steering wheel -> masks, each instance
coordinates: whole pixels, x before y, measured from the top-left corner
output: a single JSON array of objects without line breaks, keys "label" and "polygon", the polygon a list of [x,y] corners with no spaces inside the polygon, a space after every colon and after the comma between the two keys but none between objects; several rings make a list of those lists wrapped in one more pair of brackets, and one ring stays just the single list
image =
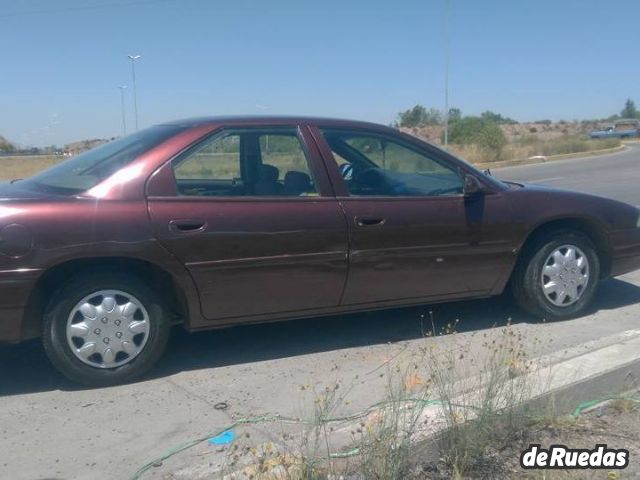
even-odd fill
[{"label": "steering wheel", "polygon": [[352,180],[353,176],[353,166],[349,163],[344,163],[339,166],[339,170],[341,175],[344,180],[348,181]]},{"label": "steering wheel", "polygon": [[368,168],[368,169],[358,172],[353,181],[357,185],[357,189],[361,191],[365,191],[371,194],[386,195],[391,193],[392,188],[381,169],[377,168]]}]

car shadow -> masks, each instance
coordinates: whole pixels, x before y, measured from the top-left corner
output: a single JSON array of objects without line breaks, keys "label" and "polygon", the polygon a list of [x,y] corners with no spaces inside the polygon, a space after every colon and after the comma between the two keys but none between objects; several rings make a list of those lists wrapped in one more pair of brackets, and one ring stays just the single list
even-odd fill
[{"label": "car shadow", "polygon": [[[420,338],[435,328],[436,332],[459,320],[455,329],[460,332],[482,330],[510,323],[539,323],[540,320],[524,313],[515,306],[507,294],[493,298],[325,317],[257,325],[248,325],[219,330],[191,333],[179,328],[175,328],[165,356],[147,378],[160,378],[183,371],[226,366],[363,346],[396,342]],[[85,389],[66,380],[51,367],[39,341],[29,341],[15,345],[0,345],[0,396],[59,390],[74,390]],[[602,282],[590,312],[619,308],[640,302],[640,287],[617,279]]]}]

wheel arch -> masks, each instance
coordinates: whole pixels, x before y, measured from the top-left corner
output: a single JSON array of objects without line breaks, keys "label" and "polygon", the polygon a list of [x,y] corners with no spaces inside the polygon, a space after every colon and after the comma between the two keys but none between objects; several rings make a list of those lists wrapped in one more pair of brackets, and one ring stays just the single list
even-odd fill
[{"label": "wheel arch", "polygon": [[98,272],[121,272],[129,273],[157,288],[168,302],[173,323],[177,324],[185,322],[189,317],[189,307],[185,293],[173,275],[158,265],[141,259],[123,256],[110,257],[104,256],[69,260],[55,265],[46,270],[37,280],[29,296],[25,310],[22,325],[22,339],[40,337],[44,313],[52,296],[64,281],[74,275]]},{"label": "wheel arch", "polygon": [[594,219],[582,217],[564,217],[545,221],[539,224],[530,231],[519,250],[516,265],[531,254],[538,241],[553,232],[562,231],[572,231],[582,233],[593,243],[600,262],[600,277],[605,278],[609,276],[611,265],[611,252],[605,226],[598,221]]}]

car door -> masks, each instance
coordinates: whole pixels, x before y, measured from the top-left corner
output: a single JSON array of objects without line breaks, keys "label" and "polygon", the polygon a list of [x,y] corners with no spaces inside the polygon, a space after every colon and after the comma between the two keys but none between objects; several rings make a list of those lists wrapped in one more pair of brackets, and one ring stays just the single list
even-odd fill
[{"label": "car door", "polygon": [[149,214],[157,237],[167,249],[183,262],[191,274],[199,291],[203,317],[217,321],[237,317],[250,317],[329,308],[338,305],[346,278],[347,260],[347,230],[344,214],[334,196],[314,144],[308,144],[301,129],[294,125],[252,128],[226,128],[216,132],[163,167],[150,179],[148,202]]},{"label": "car door", "polygon": [[463,194],[463,170],[435,148],[426,150],[387,129],[383,131],[320,126],[311,129],[324,156],[339,200],[346,214],[350,233],[349,273],[343,300],[344,305],[397,301],[408,303],[413,299],[454,296],[484,295],[492,291],[505,276],[513,260],[513,239],[509,229],[511,214],[502,197],[489,189],[482,195],[467,197]]}]

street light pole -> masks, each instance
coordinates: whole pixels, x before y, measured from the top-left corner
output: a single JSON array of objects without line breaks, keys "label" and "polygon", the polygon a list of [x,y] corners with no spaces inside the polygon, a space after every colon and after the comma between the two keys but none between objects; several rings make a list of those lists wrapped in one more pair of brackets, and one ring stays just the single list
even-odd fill
[{"label": "street light pole", "polygon": [[134,105],[134,107],[135,130],[138,131],[138,119],[137,98],[136,80],[135,69],[135,63],[142,55],[128,55],[128,57],[131,61],[132,79]]},{"label": "street light pole", "polygon": [[444,147],[448,146],[449,109],[449,22],[450,0],[445,0],[445,68],[445,72],[444,113]]},{"label": "street light pole", "polygon": [[124,90],[128,87],[125,85],[121,85],[117,87],[120,89],[121,102],[121,106],[122,124],[123,136],[126,136],[127,132],[126,125],[125,102],[124,95]]}]

